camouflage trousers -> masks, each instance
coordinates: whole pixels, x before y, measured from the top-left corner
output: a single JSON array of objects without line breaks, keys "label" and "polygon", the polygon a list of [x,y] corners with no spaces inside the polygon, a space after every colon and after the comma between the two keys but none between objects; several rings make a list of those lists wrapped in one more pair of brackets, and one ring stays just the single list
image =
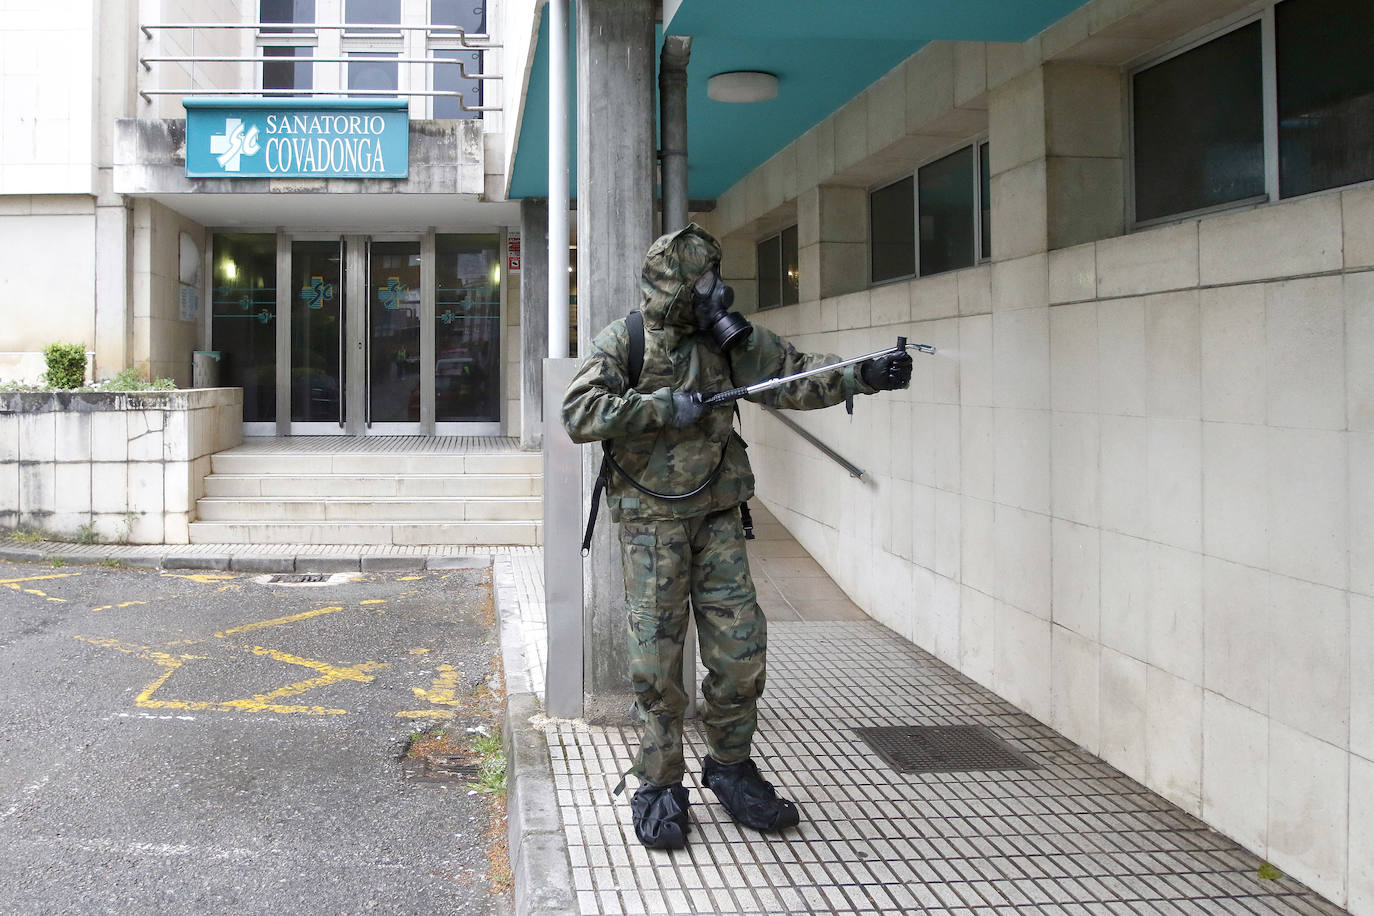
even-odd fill
[{"label": "camouflage trousers", "polygon": [[684,774],[682,731],[687,698],[682,686],[683,652],[690,614],[696,620],[701,658],[709,673],[701,685],[704,701],[701,713],[709,754],[724,764],[747,760],[757,720],[756,703],[765,685],[766,627],[749,570],[739,511],[733,509],[689,519],[645,522],[621,521],[620,537],[629,623],[629,665],[643,732],[636,768],[644,781],[659,786],[680,783]]}]

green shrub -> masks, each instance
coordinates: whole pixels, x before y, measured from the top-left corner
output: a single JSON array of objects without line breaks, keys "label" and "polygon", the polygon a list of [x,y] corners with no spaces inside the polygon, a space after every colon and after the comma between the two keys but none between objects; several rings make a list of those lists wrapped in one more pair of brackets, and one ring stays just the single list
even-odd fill
[{"label": "green shrub", "polygon": [[56,389],[68,389],[81,387],[84,383],[86,368],[86,354],[83,344],[52,343],[43,349],[47,367],[45,381],[50,387]]},{"label": "green shrub", "polygon": [[135,368],[126,368],[117,373],[114,377],[101,383],[98,388],[105,391],[135,391],[158,390],[172,390],[177,388],[175,381],[167,378],[163,378],[153,381],[145,380]]}]

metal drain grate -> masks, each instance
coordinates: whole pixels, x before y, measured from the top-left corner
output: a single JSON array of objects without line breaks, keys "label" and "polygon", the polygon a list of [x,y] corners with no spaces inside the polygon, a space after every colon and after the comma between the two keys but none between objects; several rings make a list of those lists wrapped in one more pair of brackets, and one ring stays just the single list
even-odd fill
[{"label": "metal drain grate", "polygon": [[268,584],[300,584],[325,582],[329,580],[330,576],[325,574],[281,574],[274,575],[268,580]]},{"label": "metal drain grate", "polygon": [[432,782],[467,783],[479,779],[481,774],[480,762],[470,756],[458,755],[433,755],[402,759],[402,770],[404,778],[411,780],[420,780]]},{"label": "metal drain grate", "polygon": [[933,773],[1036,768],[1034,764],[1000,740],[987,727],[976,725],[939,726],[904,726],[861,727],[854,730],[874,752],[899,773]]}]

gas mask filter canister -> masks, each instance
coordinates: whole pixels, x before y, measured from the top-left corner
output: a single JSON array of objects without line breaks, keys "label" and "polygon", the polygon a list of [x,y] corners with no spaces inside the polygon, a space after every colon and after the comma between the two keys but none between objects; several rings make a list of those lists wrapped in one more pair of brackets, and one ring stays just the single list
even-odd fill
[{"label": "gas mask filter canister", "polygon": [[692,296],[696,323],[699,329],[709,331],[721,350],[727,352],[747,340],[752,332],[752,325],[738,313],[729,311],[734,299],[733,289],[721,280],[717,268],[711,268],[699,278],[693,288]]}]

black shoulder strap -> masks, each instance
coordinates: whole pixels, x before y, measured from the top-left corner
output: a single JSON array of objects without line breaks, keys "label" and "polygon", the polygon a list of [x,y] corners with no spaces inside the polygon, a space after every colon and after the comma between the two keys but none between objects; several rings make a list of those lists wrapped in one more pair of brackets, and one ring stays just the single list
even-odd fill
[{"label": "black shoulder strap", "polygon": [[627,315],[626,324],[629,335],[629,387],[634,388],[638,385],[643,368],[645,349],[645,333],[643,312],[639,310],[633,310]]},{"label": "black shoulder strap", "polygon": [[[643,313],[639,310],[633,310],[626,316],[626,326],[629,333],[628,373],[629,387],[634,388],[638,385],[643,367],[645,348],[645,335]],[[588,522],[585,530],[581,551],[585,557],[589,552],[602,494],[609,481],[613,461],[611,457],[609,440],[603,440],[603,461],[595,483],[590,504]]]}]

